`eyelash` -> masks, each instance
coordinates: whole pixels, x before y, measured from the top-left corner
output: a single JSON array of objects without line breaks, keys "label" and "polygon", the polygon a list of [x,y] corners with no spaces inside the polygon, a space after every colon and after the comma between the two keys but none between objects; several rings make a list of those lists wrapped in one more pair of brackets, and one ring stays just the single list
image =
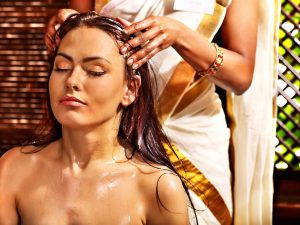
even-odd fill
[{"label": "eyelash", "polygon": [[[105,72],[100,72],[90,71],[86,71],[87,75],[90,76],[95,76],[93,77],[101,76],[105,74]],[[53,71],[58,72],[68,72],[72,69],[66,69],[54,68]]]},{"label": "eyelash", "polygon": [[87,71],[87,73],[89,76],[93,76],[96,77],[101,76],[105,74],[105,72],[99,72],[91,71]]},{"label": "eyelash", "polygon": [[58,72],[66,72],[72,70],[70,69],[66,69],[54,68],[53,71]]}]

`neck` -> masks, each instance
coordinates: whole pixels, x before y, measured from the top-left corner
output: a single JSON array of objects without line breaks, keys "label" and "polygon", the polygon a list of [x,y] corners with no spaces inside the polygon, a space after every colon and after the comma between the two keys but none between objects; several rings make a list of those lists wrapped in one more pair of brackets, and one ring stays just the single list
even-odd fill
[{"label": "neck", "polygon": [[86,129],[88,128],[73,129],[63,127],[62,130],[61,148],[62,156],[63,160],[71,167],[76,166],[83,169],[89,165],[89,163],[95,160],[102,162],[114,162],[119,160],[124,159],[125,155],[124,149],[119,142],[117,136],[117,130],[112,131],[108,132],[104,132],[100,128]]}]

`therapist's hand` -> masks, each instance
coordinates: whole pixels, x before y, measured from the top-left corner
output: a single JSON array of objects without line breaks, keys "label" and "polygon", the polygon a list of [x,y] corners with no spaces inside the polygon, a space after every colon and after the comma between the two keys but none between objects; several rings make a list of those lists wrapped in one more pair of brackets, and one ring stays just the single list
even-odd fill
[{"label": "therapist's hand", "polygon": [[58,28],[69,16],[78,12],[72,9],[60,9],[57,14],[52,17],[48,23],[44,37],[44,41],[46,45],[47,49],[50,54],[55,50],[55,48],[59,41],[60,40],[56,39],[57,43],[54,43],[53,39],[56,31]]},{"label": "therapist's hand", "polygon": [[127,64],[131,66],[134,70],[138,68],[150,59],[159,52],[177,43],[179,37],[186,28],[186,26],[180,22],[176,20],[167,17],[151,16],[141,21],[137,22],[131,24],[121,18],[118,18],[118,21],[122,23],[126,27],[125,30],[128,34],[136,34],[137,36],[126,43],[120,48],[121,53],[125,54],[135,47],[139,46],[142,48],[130,56],[127,60]]}]

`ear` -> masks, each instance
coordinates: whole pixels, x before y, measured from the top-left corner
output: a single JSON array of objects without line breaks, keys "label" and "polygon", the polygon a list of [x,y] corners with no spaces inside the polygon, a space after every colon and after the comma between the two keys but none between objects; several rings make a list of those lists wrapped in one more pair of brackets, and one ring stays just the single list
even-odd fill
[{"label": "ear", "polygon": [[121,104],[125,107],[129,106],[132,102],[134,102],[137,96],[139,88],[140,88],[141,84],[141,77],[137,75],[133,75],[130,79],[127,80],[127,83],[125,88],[125,92],[123,98],[121,102]]}]

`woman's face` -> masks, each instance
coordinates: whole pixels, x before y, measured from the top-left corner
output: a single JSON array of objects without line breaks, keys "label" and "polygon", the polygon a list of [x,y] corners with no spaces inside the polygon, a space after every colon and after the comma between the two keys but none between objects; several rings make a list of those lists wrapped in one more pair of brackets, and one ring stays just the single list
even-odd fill
[{"label": "woman's face", "polygon": [[93,126],[106,123],[114,122],[117,117],[118,111],[120,105],[126,106],[130,104],[134,98],[127,85],[127,81],[125,75],[124,59],[119,53],[119,49],[112,37],[103,31],[96,28],[81,27],[70,31],[61,41],[50,78],[49,84],[50,102],[55,117],[64,127],[72,127]]}]

